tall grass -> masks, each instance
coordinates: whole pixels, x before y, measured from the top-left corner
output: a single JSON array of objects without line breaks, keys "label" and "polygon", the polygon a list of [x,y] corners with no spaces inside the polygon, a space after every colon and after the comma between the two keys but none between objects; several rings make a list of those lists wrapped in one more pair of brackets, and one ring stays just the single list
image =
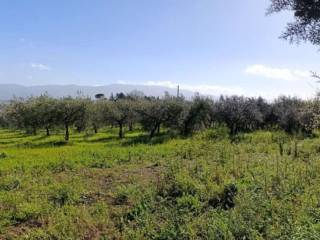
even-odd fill
[{"label": "tall grass", "polygon": [[67,144],[59,134],[46,137],[44,132],[37,136],[30,136],[2,129],[0,133],[0,239],[319,239],[320,199],[320,191],[318,187],[320,183],[320,141],[318,137],[305,139],[287,135],[281,132],[259,131],[237,137],[237,141],[230,140],[224,129],[211,129],[189,138],[181,139],[164,133],[150,143],[145,141],[143,133],[137,131],[127,134],[125,139],[119,140],[115,131],[111,129],[105,129],[95,135],[90,133],[72,134]]}]

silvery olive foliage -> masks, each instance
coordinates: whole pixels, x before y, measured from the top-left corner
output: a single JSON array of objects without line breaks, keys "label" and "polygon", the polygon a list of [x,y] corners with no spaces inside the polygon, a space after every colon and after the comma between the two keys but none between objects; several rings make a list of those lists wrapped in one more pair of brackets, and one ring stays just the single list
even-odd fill
[{"label": "silvery olive foliage", "polygon": [[150,139],[160,134],[163,130],[186,136],[200,130],[223,125],[229,129],[230,135],[262,129],[280,129],[292,134],[299,133],[310,134],[320,126],[320,102],[318,98],[311,100],[304,100],[282,96],[271,102],[261,98],[251,98],[240,96],[222,96],[218,99],[214,99],[197,95],[192,99],[187,99],[166,94],[162,98],[148,97],[139,92],[127,94],[119,93],[108,98],[90,99],[82,96],[74,98],[68,97],[56,99],[46,95],[24,99],[14,99],[9,102],[0,106],[0,126],[21,130],[31,134],[37,134],[39,130],[44,131],[49,136],[53,130],[59,130],[64,129],[64,137],[68,142],[71,130],[80,132],[85,130],[96,133],[102,128],[108,126],[117,128],[119,138],[124,138],[127,131],[133,131],[134,127],[141,128],[145,130]]},{"label": "silvery olive foliage", "polygon": [[281,37],[292,42],[296,42],[307,41],[315,45],[320,45],[320,0],[271,0],[271,4],[268,10],[268,13],[275,13],[283,11],[289,11],[293,12],[294,16],[294,20],[288,23],[286,29],[283,33]]}]

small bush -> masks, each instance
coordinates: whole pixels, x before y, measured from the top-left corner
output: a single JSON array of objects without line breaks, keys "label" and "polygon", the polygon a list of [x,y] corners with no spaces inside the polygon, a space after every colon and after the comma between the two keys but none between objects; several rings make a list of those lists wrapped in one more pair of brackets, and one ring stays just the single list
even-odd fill
[{"label": "small bush", "polygon": [[192,211],[192,212],[199,211],[201,208],[201,203],[197,197],[190,195],[185,195],[177,199],[177,206],[180,211],[183,211],[187,212]]},{"label": "small bush", "polygon": [[190,195],[194,196],[201,191],[201,187],[197,181],[196,181],[190,176],[184,173],[179,173],[181,174],[176,174],[175,178],[170,181],[166,186],[166,189],[162,189],[165,190],[161,193],[165,196],[175,198],[181,197],[184,195]]},{"label": "small bush", "polygon": [[8,191],[14,190],[18,188],[21,184],[19,180],[14,178],[9,178],[1,180],[0,185],[0,192],[1,190]]},{"label": "small bush", "polygon": [[135,185],[129,185],[127,186],[119,186],[116,192],[115,201],[114,199],[115,204],[121,205],[125,204],[129,204],[130,202],[134,202],[138,201],[141,194],[138,187]]},{"label": "small bush", "polygon": [[49,163],[48,168],[51,172],[56,173],[64,172],[65,171],[69,171],[73,169],[74,167],[72,163],[70,162],[64,161],[60,161],[62,162],[53,162]]},{"label": "small bush", "polygon": [[60,184],[62,185],[53,185],[55,186],[51,187],[51,191],[49,195],[49,201],[50,201],[55,205],[59,207],[61,207],[67,204],[72,204],[77,202],[80,198],[80,196],[76,189],[73,188],[73,186],[65,184]]},{"label": "small bush", "polygon": [[29,203],[25,202],[18,205],[12,216],[12,221],[14,221],[18,223],[22,223],[28,221],[34,220],[33,223],[33,225],[37,225],[39,227],[41,224],[35,220],[39,217],[43,210],[39,204],[33,203]]},{"label": "small bush", "polygon": [[0,154],[0,159],[2,159],[7,158],[7,154],[3,152],[1,153]]},{"label": "small bush", "polygon": [[216,141],[226,139],[228,139],[230,130],[227,127],[223,126],[222,127],[218,127],[213,129],[210,129],[204,132],[202,136],[203,138],[203,139]]},{"label": "small bush", "polygon": [[112,167],[112,165],[110,163],[105,160],[100,160],[102,161],[96,160],[95,160],[89,163],[89,165],[90,168],[98,168],[103,169]]},{"label": "small bush", "polygon": [[235,207],[235,198],[238,192],[236,185],[232,184],[230,184],[225,187],[222,193],[217,196],[214,197],[209,200],[209,205],[215,208],[219,207],[225,210],[228,210],[234,207]]}]

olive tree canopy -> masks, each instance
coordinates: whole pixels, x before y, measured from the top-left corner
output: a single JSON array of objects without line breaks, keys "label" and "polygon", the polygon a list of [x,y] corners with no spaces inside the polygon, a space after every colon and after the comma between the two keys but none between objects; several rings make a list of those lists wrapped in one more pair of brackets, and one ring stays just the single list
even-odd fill
[{"label": "olive tree canopy", "polygon": [[294,21],[288,23],[286,29],[283,33],[281,37],[292,42],[298,43],[302,41],[307,41],[315,45],[320,45],[320,0],[271,0],[271,4],[268,10],[267,14],[275,13],[287,10],[289,11],[293,11],[294,15]]}]

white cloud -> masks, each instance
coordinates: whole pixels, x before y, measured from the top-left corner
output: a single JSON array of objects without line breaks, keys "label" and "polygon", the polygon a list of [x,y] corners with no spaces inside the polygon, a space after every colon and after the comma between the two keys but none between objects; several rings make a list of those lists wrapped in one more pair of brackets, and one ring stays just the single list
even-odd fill
[{"label": "white cloud", "polygon": [[119,84],[129,84],[125,81],[120,80],[115,83]]},{"label": "white cloud", "polygon": [[182,84],[174,83],[170,81],[149,81],[145,83],[145,85],[154,86],[159,86],[171,88],[175,88],[179,85],[180,89],[182,90],[186,90],[194,92],[198,92],[202,94],[209,95],[222,95],[220,94],[229,95],[235,94],[240,95],[245,94],[243,89],[239,87],[227,87],[216,85],[201,84],[197,85],[187,84]]},{"label": "white cloud", "polygon": [[40,70],[43,71],[48,71],[52,69],[48,66],[44,64],[38,63],[30,63],[30,66],[34,69]]},{"label": "white cloud", "polygon": [[294,70],[286,68],[276,68],[258,64],[255,65],[251,65],[246,68],[244,72],[247,74],[251,75],[260,76],[266,78],[272,79],[276,79],[288,81],[295,81],[304,80],[310,77],[310,71]]}]

